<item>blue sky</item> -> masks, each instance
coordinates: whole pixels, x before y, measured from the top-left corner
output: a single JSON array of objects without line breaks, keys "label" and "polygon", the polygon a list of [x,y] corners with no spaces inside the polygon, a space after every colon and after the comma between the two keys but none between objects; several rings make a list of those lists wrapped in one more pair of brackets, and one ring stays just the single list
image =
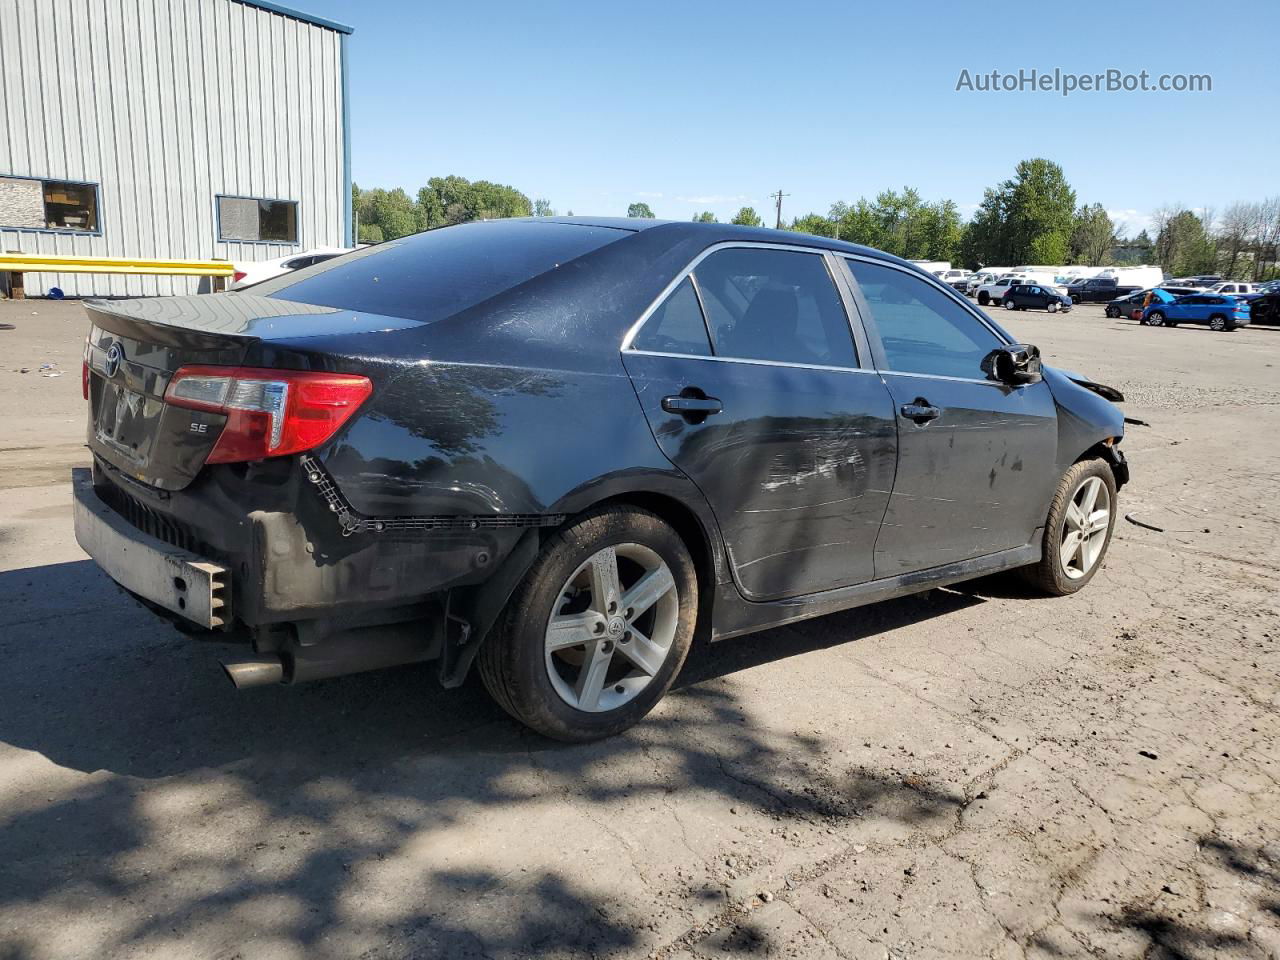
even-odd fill
[{"label": "blue sky", "polygon": [[[1043,155],[1062,164],[1081,201],[1103,203],[1117,220],[1139,228],[1153,209],[1169,203],[1215,208],[1280,193],[1280,136],[1274,115],[1274,57],[1267,51],[1280,23],[1280,3],[1253,0],[1214,7],[1189,3],[986,4],[806,2],[447,2],[294,0],[299,9],[351,24],[352,108],[355,180],[362,186],[402,186],[413,192],[431,176],[453,173],[507,183],[577,214],[622,215],[631,201],[646,200],[658,216],[685,219],[706,208],[726,219],[744,204],[771,214],[770,192],[784,190],[784,216],[826,211],[831,203],[912,184],[928,199],[950,197],[968,214],[988,187],[1009,176],[1018,160]],[[1211,74],[1209,93],[956,92],[959,75],[1055,68],[1080,74],[1107,71]]]}]

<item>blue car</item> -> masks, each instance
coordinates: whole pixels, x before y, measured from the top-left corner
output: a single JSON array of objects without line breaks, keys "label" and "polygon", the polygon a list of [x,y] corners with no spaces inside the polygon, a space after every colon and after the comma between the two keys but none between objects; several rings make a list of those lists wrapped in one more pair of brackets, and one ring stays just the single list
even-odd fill
[{"label": "blue car", "polygon": [[1231,331],[1250,323],[1250,308],[1248,303],[1230,295],[1210,294],[1206,293],[1181,296],[1164,303],[1154,302],[1144,310],[1141,323],[1151,326],[1176,326],[1181,323],[1207,324],[1214,331]]}]

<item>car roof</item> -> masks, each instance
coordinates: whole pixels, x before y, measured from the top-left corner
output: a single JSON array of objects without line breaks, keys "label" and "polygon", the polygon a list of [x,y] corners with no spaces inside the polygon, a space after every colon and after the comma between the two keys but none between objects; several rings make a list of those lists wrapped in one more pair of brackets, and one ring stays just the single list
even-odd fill
[{"label": "car roof", "polygon": [[695,239],[707,245],[725,242],[757,242],[828,249],[834,252],[856,254],[910,268],[921,275],[937,279],[935,275],[906,260],[870,247],[806,233],[763,227],[752,227],[733,224],[667,220],[643,218],[577,216],[573,217],[541,217],[519,218],[530,222],[572,224],[625,230],[638,233],[653,231],[660,233],[673,245],[687,239]]}]

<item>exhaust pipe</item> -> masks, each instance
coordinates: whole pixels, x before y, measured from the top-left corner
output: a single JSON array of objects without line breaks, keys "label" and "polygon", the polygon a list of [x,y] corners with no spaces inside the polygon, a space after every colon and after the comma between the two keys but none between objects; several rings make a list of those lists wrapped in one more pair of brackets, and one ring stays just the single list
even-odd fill
[{"label": "exhaust pipe", "polygon": [[265,685],[283,683],[285,679],[284,663],[278,655],[267,655],[250,659],[223,662],[221,665],[228,678],[238,690]]}]

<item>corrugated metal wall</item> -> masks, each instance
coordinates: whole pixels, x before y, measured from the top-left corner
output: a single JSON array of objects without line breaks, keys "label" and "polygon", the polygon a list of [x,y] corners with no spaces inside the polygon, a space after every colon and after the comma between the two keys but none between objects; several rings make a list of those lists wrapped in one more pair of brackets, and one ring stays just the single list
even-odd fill
[{"label": "corrugated metal wall", "polygon": [[[0,249],[37,253],[262,260],[317,246],[344,244],[345,181],[341,33],[231,0],[0,0],[0,174],[98,183],[100,237],[0,228]],[[219,194],[298,201],[299,243],[292,245],[218,242],[214,198]],[[33,274],[26,277],[29,296],[56,285],[70,295],[163,295],[195,292],[200,278]]]}]

